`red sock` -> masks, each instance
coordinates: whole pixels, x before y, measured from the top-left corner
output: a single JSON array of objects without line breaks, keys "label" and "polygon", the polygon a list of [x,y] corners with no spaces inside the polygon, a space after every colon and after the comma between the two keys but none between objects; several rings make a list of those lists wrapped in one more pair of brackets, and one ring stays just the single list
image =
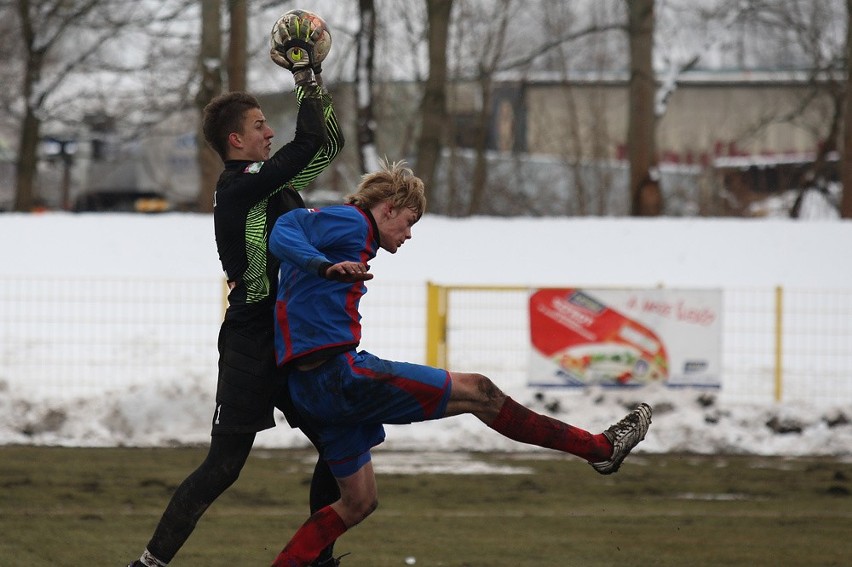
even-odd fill
[{"label": "red sock", "polygon": [[489,426],[499,433],[516,441],[569,453],[592,462],[608,460],[612,454],[612,446],[603,434],[594,435],[589,432],[532,411],[507,397],[497,417]]},{"label": "red sock", "polygon": [[273,563],[271,567],[301,567],[306,566],[320,555],[323,549],[333,542],[345,532],[347,528],[343,521],[333,508],[326,506],[315,513],[302,525],[290,541],[279,554]]}]

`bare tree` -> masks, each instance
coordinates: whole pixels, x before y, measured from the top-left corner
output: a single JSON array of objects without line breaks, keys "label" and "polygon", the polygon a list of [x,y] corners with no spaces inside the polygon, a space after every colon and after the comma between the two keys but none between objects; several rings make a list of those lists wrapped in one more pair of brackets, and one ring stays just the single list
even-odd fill
[{"label": "bare tree", "polygon": [[487,36],[483,51],[484,56],[478,63],[477,81],[479,89],[480,103],[480,110],[476,120],[475,129],[476,135],[474,148],[475,152],[474,168],[471,183],[471,196],[467,211],[468,215],[480,212],[484,203],[487,180],[487,164],[485,154],[489,133],[488,126],[491,120],[493,87],[493,77],[502,58],[506,39],[506,30],[512,14],[512,0],[501,0],[498,10],[499,14],[497,26],[495,34]]},{"label": "bare tree", "polygon": [[629,117],[627,146],[630,166],[631,215],[636,216],[657,216],[663,212],[664,206],[657,165],[656,144],[656,124],[655,105],[656,79],[653,67],[654,15],[654,0],[626,0],[628,11],[628,27],[630,62],[629,93]]},{"label": "bare tree", "polygon": [[508,24],[516,14],[513,10],[516,3],[511,0],[501,0],[497,3],[484,4],[471,1],[464,1],[460,3],[448,49],[457,55],[454,63],[458,77],[472,76],[475,80],[477,101],[476,112],[471,121],[467,137],[472,140],[473,162],[471,170],[464,174],[469,181],[464,184],[468,189],[466,202],[458,190],[453,190],[458,163],[455,155],[451,156],[451,161],[447,168],[451,175],[448,182],[451,188],[448,201],[439,209],[457,214],[466,215],[487,212],[483,209],[490,203],[485,198],[488,175],[486,151],[488,147],[492,109],[494,77],[504,59]]},{"label": "bare tree", "polygon": [[18,151],[16,160],[17,182],[14,211],[30,211],[36,203],[34,191],[38,158],[38,147],[41,137],[42,111],[47,99],[82,62],[97,51],[96,44],[77,52],[75,58],[63,63],[60,69],[49,77],[44,76],[45,65],[53,50],[67,35],[98,9],[100,3],[96,0],[69,2],[58,0],[32,3],[28,0],[17,0],[16,5],[24,51],[25,60],[20,89],[24,109],[19,131]]},{"label": "bare tree", "polygon": [[229,22],[230,23],[227,62],[228,91],[244,91],[247,87],[247,43],[248,11],[247,0],[228,0]]},{"label": "bare tree", "polygon": [[[611,196],[623,197],[623,193],[613,191],[614,170],[610,161],[613,146],[622,141],[611,138],[609,124],[611,120],[610,99],[605,92],[573,79],[576,68],[594,69],[598,73],[621,66],[621,60],[627,60],[622,49],[614,49],[610,42],[624,40],[624,25],[620,5],[608,6],[597,3],[589,9],[578,13],[578,8],[568,3],[560,8],[558,4],[549,8],[546,19],[548,36],[564,40],[548,57],[548,62],[557,72],[562,84],[557,101],[544,118],[544,131],[550,134],[551,143],[562,161],[560,171],[564,172],[560,179],[549,185],[565,187],[551,197],[549,211],[543,214],[588,215],[612,214]],[[566,36],[566,22],[576,21],[580,15],[586,25],[571,29],[572,33]],[[564,116],[564,126],[553,126],[557,116]],[[590,89],[595,89],[596,95],[585,95]]]},{"label": "bare tree", "polygon": [[429,74],[425,84],[421,107],[420,133],[417,145],[417,170],[426,187],[427,200],[432,201],[435,189],[433,184],[442,146],[444,129],[447,119],[447,51],[450,20],[454,0],[426,0],[428,34]]},{"label": "bare tree", "polygon": [[[203,109],[212,99],[223,91],[221,13],[220,3],[216,1],[201,0],[201,42],[199,56],[200,86],[195,98],[199,119],[197,138],[199,173],[198,211],[213,212],[213,194],[222,166],[220,158],[206,143],[200,129]],[[247,89],[247,56],[248,4],[247,0],[227,0],[229,26],[226,59],[227,69],[227,86],[229,91],[243,91]]]},{"label": "bare tree", "polygon": [[[187,41],[173,24],[182,20],[189,0],[172,0],[156,3],[129,3],[118,0],[11,0],[0,4],[0,12],[8,38],[4,38],[19,56],[15,64],[5,66],[3,95],[4,121],[18,132],[14,209],[25,212],[40,202],[38,173],[42,138],[59,134],[70,142],[85,137],[93,119],[99,124],[111,123],[111,117],[122,115],[122,130],[129,136],[134,129],[149,126],[186,101],[186,75],[195,72],[185,66],[182,57]],[[67,187],[63,187],[63,204],[67,203]]]},{"label": "bare tree", "polygon": [[[826,201],[835,207],[842,216],[842,197],[839,202],[829,191],[828,180],[835,175],[833,162],[843,140],[846,101],[849,80],[848,39],[849,15],[844,9],[837,10],[829,3],[803,3],[792,1],[786,12],[777,17],[794,39],[797,47],[807,60],[810,68],[807,93],[802,99],[798,109],[791,118],[791,122],[801,124],[812,132],[819,142],[814,160],[797,181],[799,193],[788,214],[793,218],[800,218],[805,195],[812,189],[823,194]],[[803,118],[809,109],[824,105],[825,111],[816,125]],[[841,16],[845,16],[847,25],[846,33],[833,38],[831,29]],[[844,165],[840,163],[841,185]]]},{"label": "bare tree", "polygon": [[361,171],[372,171],[378,168],[379,162],[375,141],[375,120],[373,91],[374,81],[374,68],[376,33],[376,13],[374,0],[359,0],[359,10],[360,26],[357,33],[356,66],[357,130],[358,149]]},{"label": "bare tree", "polygon": [[796,219],[800,216],[806,195],[813,190],[823,193],[826,201],[840,210],[841,206],[829,190],[829,182],[835,175],[835,158],[842,142],[847,83],[846,36],[849,32],[838,24],[848,19],[845,9],[837,2],[812,2],[805,0],[748,0],[736,6],[741,13],[739,20],[747,29],[747,36],[759,36],[762,50],[781,54],[782,59],[774,61],[775,66],[805,77],[802,83],[801,96],[781,112],[769,112],[756,124],[748,125],[751,135],[755,135],[776,124],[787,123],[810,133],[816,142],[814,160],[788,180],[790,186],[797,188],[798,194],[789,210],[789,216]]},{"label": "bare tree", "polygon": [[841,217],[845,219],[852,219],[852,0],[846,0],[846,75],[844,105],[843,146],[843,151],[841,165],[841,177],[843,188],[840,209]]},{"label": "bare tree", "polygon": [[[199,117],[202,115],[204,107],[216,96],[222,92],[222,57],[221,12],[219,1],[201,0],[201,44],[199,52],[200,85],[194,101]],[[222,167],[220,158],[205,142],[201,127],[201,120],[199,120],[197,138],[197,156],[200,174],[199,179],[198,210],[204,212],[213,212],[213,195],[218,177]]]},{"label": "bare tree", "polygon": [[[507,128],[512,129],[514,110],[521,108],[525,81],[533,71],[551,71],[561,51],[575,43],[596,35],[624,29],[624,22],[573,17],[572,6],[563,3],[539,2],[534,6],[512,0],[485,3],[468,0],[460,0],[454,4],[455,9],[448,49],[456,57],[452,60],[454,77],[462,81],[471,77],[475,88],[474,110],[449,122],[454,129],[449,137],[454,143],[463,136],[470,153],[451,145],[450,160],[443,169],[448,172],[450,189],[445,209],[455,214],[492,214],[499,210],[512,210],[518,213],[553,214],[554,209],[531,197],[528,180],[505,177],[507,172],[518,173],[524,170],[523,158],[520,154],[521,133],[516,131],[507,134]],[[518,162],[517,167],[503,167],[509,155],[494,153],[494,149],[513,152],[512,160]],[[506,87],[495,100],[498,80],[506,81]],[[500,167],[499,181],[491,171],[496,165]],[[466,92],[453,89],[453,96],[464,96]]]}]

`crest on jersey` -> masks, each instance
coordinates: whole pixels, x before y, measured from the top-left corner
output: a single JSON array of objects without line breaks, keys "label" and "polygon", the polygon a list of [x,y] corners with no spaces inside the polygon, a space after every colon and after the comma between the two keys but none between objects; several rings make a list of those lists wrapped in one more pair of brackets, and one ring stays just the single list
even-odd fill
[{"label": "crest on jersey", "polygon": [[250,164],[244,169],[244,173],[255,174],[260,171],[262,167],[264,162],[255,162]]}]

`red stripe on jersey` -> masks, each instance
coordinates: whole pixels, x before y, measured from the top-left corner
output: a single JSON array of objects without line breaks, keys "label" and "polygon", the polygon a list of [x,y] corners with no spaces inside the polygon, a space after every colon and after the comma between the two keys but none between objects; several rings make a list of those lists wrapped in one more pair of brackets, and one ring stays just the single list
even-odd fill
[{"label": "red stripe on jersey", "polygon": [[[350,334],[356,342],[360,342],[361,338],[361,333],[360,314],[358,308],[361,297],[366,293],[366,285],[362,282],[357,282],[352,285],[347,293],[345,304],[345,310],[350,320]],[[370,219],[364,211],[359,208],[357,210],[364,218],[366,222],[367,230],[362,250],[359,255],[359,262],[366,264],[374,257],[376,252],[373,247],[375,240],[374,226]]]},{"label": "red stripe on jersey", "polygon": [[359,282],[350,287],[346,295],[345,310],[350,321],[349,328],[350,334],[354,342],[360,342],[361,336],[360,314],[358,307],[360,300],[364,293],[365,288],[363,284]]},{"label": "red stripe on jersey", "polygon": [[277,353],[277,359],[279,363],[286,361],[291,357],[293,349],[292,341],[287,313],[286,302],[280,300],[276,302],[276,324],[278,325],[284,349],[283,353]]}]

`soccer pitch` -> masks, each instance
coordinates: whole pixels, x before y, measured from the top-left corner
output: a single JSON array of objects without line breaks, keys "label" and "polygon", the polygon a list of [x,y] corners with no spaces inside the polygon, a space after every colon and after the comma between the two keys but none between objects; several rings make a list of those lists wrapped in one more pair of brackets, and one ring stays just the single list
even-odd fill
[{"label": "soccer pitch", "polygon": [[[380,509],[337,541],[337,554],[351,553],[342,559],[342,567],[385,567],[409,565],[420,567],[541,567],[592,566],[845,565],[852,555],[852,463],[828,458],[775,458],[746,456],[632,455],[617,474],[604,478],[575,458],[536,452],[465,455],[461,466],[457,454],[423,453],[388,453],[378,450],[374,455],[378,477]],[[205,448],[153,449],[94,449],[0,446],[0,565],[7,567],[42,565],[123,566],[142,551],[174,488],[204,458]],[[256,449],[236,484],[212,506],[172,565],[220,567],[267,566],[306,516],[308,485],[313,462],[311,451]],[[464,474],[435,473],[426,464],[460,469]],[[382,461],[395,464],[382,473]],[[406,461],[419,466],[406,472]]]}]

